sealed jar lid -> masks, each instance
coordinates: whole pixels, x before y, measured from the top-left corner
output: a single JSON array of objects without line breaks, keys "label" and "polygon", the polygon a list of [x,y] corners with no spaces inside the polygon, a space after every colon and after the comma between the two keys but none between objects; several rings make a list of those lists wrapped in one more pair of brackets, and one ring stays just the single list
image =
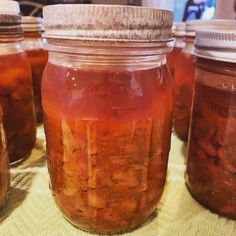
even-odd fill
[{"label": "sealed jar lid", "polygon": [[194,54],[199,57],[216,60],[221,61],[229,62],[233,62],[236,63],[236,30],[232,31],[226,30],[219,31],[213,30],[215,31],[197,31],[196,33],[195,48]]},{"label": "sealed jar lid", "polygon": [[171,30],[173,19],[173,13],[170,11],[150,8],[129,6],[105,5],[68,4],[64,5],[54,5],[43,7],[44,24],[45,32],[44,37],[48,38],[71,39],[93,41],[140,42],[156,42],[172,40],[171,35]]},{"label": "sealed jar lid", "polygon": [[21,21],[21,17],[19,14],[20,12],[19,3],[15,1],[5,0],[1,0],[0,3],[0,41],[9,42],[11,41],[11,39],[14,41],[23,39],[21,33],[22,35]]},{"label": "sealed jar lid", "polygon": [[174,22],[175,30],[175,35],[178,36],[185,36],[185,23],[183,22]]},{"label": "sealed jar lid", "polygon": [[195,20],[187,21],[186,24],[186,36],[195,36],[196,31],[203,30],[236,30],[236,21],[234,20],[228,20],[217,19],[213,20]]},{"label": "sealed jar lid", "polygon": [[15,15],[19,15],[20,11],[19,3],[15,1],[7,0],[1,0],[0,3],[0,15],[3,14]]},{"label": "sealed jar lid", "polygon": [[32,32],[37,31],[35,32],[42,31],[43,31],[42,20],[42,18],[41,17],[25,16],[23,18],[22,16],[22,21],[21,21],[23,32]]}]

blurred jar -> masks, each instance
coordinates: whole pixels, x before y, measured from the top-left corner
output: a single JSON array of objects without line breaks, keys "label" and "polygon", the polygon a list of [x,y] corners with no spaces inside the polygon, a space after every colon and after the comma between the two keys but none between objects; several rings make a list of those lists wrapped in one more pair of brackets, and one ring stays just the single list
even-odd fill
[{"label": "blurred jar", "polygon": [[17,162],[29,156],[34,145],[36,137],[36,133],[35,112],[33,96],[31,73],[30,67],[27,55],[24,50],[21,43],[23,39],[22,29],[20,25],[21,21],[21,17],[19,15],[19,4],[14,1],[0,1],[0,102],[2,105],[4,117],[3,118],[5,130],[6,130],[7,144],[10,162],[13,163]]},{"label": "blurred jar", "polygon": [[3,125],[3,117],[1,105],[0,106],[0,208],[3,207],[3,206],[6,201],[9,187],[10,187],[10,171],[9,160],[8,156],[6,140],[5,133]]},{"label": "blurred jar", "polygon": [[186,179],[188,187],[193,196],[202,204],[211,210],[223,215],[236,219],[236,160],[235,156],[236,150],[236,31],[215,31],[207,32],[197,32],[196,37],[196,48],[195,52],[197,59],[195,63],[196,69],[195,77],[196,79],[191,126],[188,151],[187,172],[187,177]]},{"label": "blurred jar", "polygon": [[42,39],[41,34],[43,30],[42,23],[42,18],[38,17],[26,16],[27,17],[22,17],[22,26],[24,34],[24,39],[23,44],[26,51],[28,55],[31,67],[33,85],[35,105],[37,121],[40,124],[43,120],[41,100],[41,81],[43,72],[48,59],[48,55],[47,51],[43,49],[43,43]]},{"label": "blurred jar", "polygon": [[225,27],[230,30],[231,29],[236,29],[235,21],[219,20],[195,20],[191,21],[186,21],[186,35],[185,40],[186,44],[184,48],[179,55],[176,62],[175,67],[174,77],[175,85],[175,99],[174,122],[174,128],[175,132],[179,138],[183,141],[187,141],[188,139],[189,127],[191,110],[192,100],[194,85],[194,72],[195,70],[193,62],[194,58],[193,54],[195,34],[196,30],[202,30],[209,29],[221,30]]},{"label": "blurred jar", "polygon": [[174,76],[174,69],[177,58],[182,49],[185,47],[184,34],[185,36],[185,23],[181,22],[175,22],[173,26],[173,33],[175,40],[175,45],[172,51],[172,52],[167,55],[167,59],[168,65],[171,71],[172,76]]},{"label": "blurred jar", "polygon": [[[166,65],[166,55],[170,50],[171,37],[172,13],[169,11],[138,7],[95,5],[56,5],[44,7],[44,16],[45,36],[48,42],[46,46],[49,51],[49,61],[46,67],[42,83],[42,98],[45,122],[45,131],[47,144],[48,164],[53,195],[58,206],[69,221],[76,226],[87,231],[106,234],[113,234],[133,229],[142,223],[154,212],[162,194],[165,183],[170,142],[173,104],[172,89],[172,80]],[[89,28],[93,24],[93,31]]]}]

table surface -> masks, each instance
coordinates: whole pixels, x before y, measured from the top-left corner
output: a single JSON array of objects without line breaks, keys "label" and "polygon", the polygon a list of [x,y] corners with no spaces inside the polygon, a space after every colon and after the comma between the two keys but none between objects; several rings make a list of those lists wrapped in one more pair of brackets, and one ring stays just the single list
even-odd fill
[{"label": "table surface", "polygon": [[[11,169],[11,186],[6,204],[0,213],[0,235],[14,236],[21,235],[67,235],[65,236],[76,235],[83,236],[89,234],[79,230],[66,221],[56,206],[50,192],[49,185],[49,178],[46,164],[44,131],[40,126],[37,133],[37,143],[31,155],[25,162],[18,166]],[[191,236],[232,236],[236,236],[236,221],[230,220],[212,213],[197,203],[190,195],[186,188],[184,178],[185,165],[184,154],[186,151],[186,145],[180,141],[173,134],[172,139],[172,150],[171,148],[167,180],[164,193],[158,207],[158,211],[157,216],[138,229],[124,235],[141,235],[180,236],[184,235]]]}]

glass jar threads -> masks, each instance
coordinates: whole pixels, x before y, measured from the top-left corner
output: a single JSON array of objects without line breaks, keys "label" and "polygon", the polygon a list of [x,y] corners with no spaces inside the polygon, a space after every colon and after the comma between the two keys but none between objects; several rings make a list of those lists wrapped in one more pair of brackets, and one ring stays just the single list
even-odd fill
[{"label": "glass jar threads", "polygon": [[211,210],[220,214],[236,219],[236,160],[235,156],[236,140],[236,51],[236,31],[202,31],[196,33],[195,53],[197,57],[195,64],[196,68],[195,77],[196,78],[190,134],[188,151],[187,172],[186,179],[188,188],[194,197],[202,204]]},{"label": "glass jar threads", "polygon": [[49,61],[46,67],[42,83],[42,98],[45,122],[45,130],[47,143],[48,165],[53,195],[58,206],[69,221],[81,229],[98,233],[118,233],[133,229],[145,221],[155,210],[164,189],[169,151],[172,120],[172,80],[166,65],[166,54],[171,50],[172,42],[171,38],[172,12],[148,8],[104,5],[56,5],[44,7],[44,18],[45,36],[48,42],[46,47],[49,51]]}]

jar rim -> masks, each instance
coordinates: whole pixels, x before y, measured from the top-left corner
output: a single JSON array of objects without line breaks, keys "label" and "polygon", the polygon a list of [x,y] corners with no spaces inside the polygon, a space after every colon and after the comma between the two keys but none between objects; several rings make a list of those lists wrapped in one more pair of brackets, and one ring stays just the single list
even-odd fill
[{"label": "jar rim", "polygon": [[47,42],[43,44],[43,49],[54,52],[59,52],[71,54],[98,55],[103,55],[126,56],[139,56],[150,55],[165,54],[169,53],[172,49],[174,45],[174,39],[167,42],[165,41],[157,43],[149,43],[149,44],[141,42],[132,43],[128,42],[121,42],[99,41],[81,41],[75,40],[47,39]]}]

